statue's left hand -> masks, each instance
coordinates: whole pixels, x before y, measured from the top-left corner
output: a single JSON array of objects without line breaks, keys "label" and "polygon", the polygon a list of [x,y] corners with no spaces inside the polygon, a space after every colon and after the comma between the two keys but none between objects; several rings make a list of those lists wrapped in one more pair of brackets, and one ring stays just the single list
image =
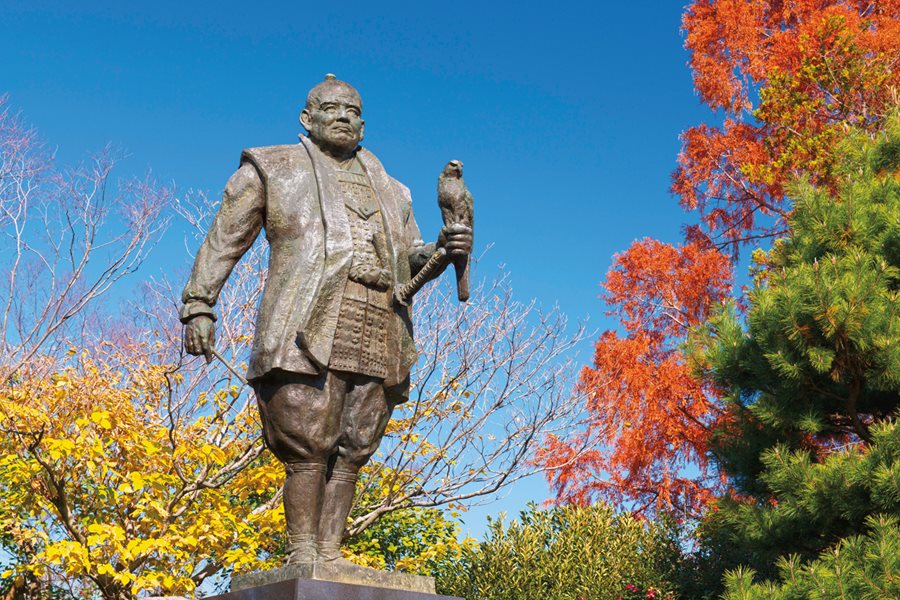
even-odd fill
[{"label": "statue's left hand", "polygon": [[462,224],[450,224],[444,226],[441,231],[438,238],[437,246],[445,248],[451,258],[460,258],[468,256],[471,252],[473,243],[473,232],[472,228]]}]

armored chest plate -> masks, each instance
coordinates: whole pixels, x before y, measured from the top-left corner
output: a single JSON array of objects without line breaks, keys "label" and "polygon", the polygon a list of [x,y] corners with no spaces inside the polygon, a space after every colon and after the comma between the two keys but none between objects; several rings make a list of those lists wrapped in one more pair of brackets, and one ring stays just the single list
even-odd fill
[{"label": "armored chest plate", "polygon": [[353,243],[353,256],[350,270],[341,303],[329,367],[333,369],[383,378],[387,376],[387,330],[390,320],[390,294],[391,278],[390,271],[385,268],[388,263],[388,253],[382,217],[375,194],[365,174],[338,169],[337,173],[350,226]]}]

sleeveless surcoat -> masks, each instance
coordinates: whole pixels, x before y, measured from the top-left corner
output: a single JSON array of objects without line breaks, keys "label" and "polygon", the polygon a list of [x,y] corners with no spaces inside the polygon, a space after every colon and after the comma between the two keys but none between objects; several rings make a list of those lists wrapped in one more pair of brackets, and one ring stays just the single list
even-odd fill
[{"label": "sleeveless surcoat", "polygon": [[[232,179],[245,181],[248,168],[259,177],[251,192],[226,189],[221,208],[196,258],[194,269],[184,290],[182,318],[212,310],[221,289],[234,266],[263,228],[269,244],[269,266],[267,280],[257,315],[256,329],[247,372],[248,381],[259,380],[272,371],[315,375],[344,359],[332,358],[345,298],[362,300],[367,308],[362,323],[369,319],[368,307],[384,308],[384,323],[372,324],[373,329],[384,330],[384,352],[376,348],[377,357],[360,357],[361,362],[371,361],[384,376],[385,386],[404,386],[416,357],[409,308],[390,301],[387,289],[384,296],[371,295],[367,287],[364,302],[359,289],[348,284],[352,273],[362,272],[360,264],[354,269],[353,258],[368,260],[353,231],[344,198],[349,180],[342,185],[337,167],[307,137],[300,136],[300,144],[254,148],[243,151],[241,168]],[[380,214],[382,257],[374,244],[370,247],[391,286],[408,282],[411,274],[410,256],[419,255],[431,245],[423,245],[413,214],[408,189],[388,175],[376,157],[362,147],[356,153],[360,173]],[[360,319],[345,313],[342,317],[358,323]]]}]

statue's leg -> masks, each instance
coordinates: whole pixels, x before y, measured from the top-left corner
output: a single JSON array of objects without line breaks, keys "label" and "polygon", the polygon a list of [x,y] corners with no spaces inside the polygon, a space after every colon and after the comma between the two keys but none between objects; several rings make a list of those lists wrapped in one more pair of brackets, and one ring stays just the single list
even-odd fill
[{"label": "statue's leg", "polygon": [[325,465],[320,463],[285,463],[286,476],[283,491],[283,499],[287,533],[286,564],[315,562],[318,553],[317,542],[317,521],[321,508],[322,491],[325,484]]},{"label": "statue's leg", "polygon": [[286,477],[283,489],[283,497],[288,540],[287,563],[311,563],[317,558],[317,540],[329,457],[334,453],[340,434],[340,419],[344,382],[327,373],[320,376],[296,376],[262,380],[255,385],[266,444],[285,466]]},{"label": "statue's leg", "polygon": [[341,558],[340,548],[346,526],[347,520],[354,496],[357,471],[350,471],[343,469],[332,469],[329,477],[325,486],[323,505],[319,526],[317,544],[319,560],[333,561]]},{"label": "statue's leg", "polygon": [[324,503],[320,521],[318,547],[320,560],[333,561],[341,558],[340,549],[353,499],[358,471],[376,451],[389,421],[393,407],[386,398],[381,379],[347,374],[348,382],[342,416],[341,434],[337,454],[329,471],[325,491]]}]

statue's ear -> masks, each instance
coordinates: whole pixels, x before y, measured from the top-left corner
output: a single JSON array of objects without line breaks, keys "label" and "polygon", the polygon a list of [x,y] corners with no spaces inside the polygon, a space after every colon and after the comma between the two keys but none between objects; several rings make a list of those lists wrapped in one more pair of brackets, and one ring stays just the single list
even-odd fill
[{"label": "statue's ear", "polygon": [[301,124],[307,132],[311,132],[311,116],[308,110],[305,107],[300,114],[299,120]]},{"label": "statue's ear", "polygon": [[365,127],[365,121],[361,120],[360,131],[359,141],[361,141],[364,139]]}]

